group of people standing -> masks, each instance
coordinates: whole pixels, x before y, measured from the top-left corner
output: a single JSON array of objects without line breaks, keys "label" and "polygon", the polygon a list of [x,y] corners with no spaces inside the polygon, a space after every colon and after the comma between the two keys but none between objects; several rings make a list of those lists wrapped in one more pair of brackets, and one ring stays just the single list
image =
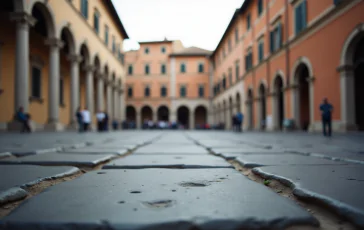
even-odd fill
[{"label": "group of people standing", "polygon": [[237,114],[233,116],[232,120],[233,128],[234,131],[242,132],[242,127],[244,115],[240,112],[237,113]]},{"label": "group of people standing", "polygon": [[[79,107],[76,113],[77,122],[79,127],[79,132],[85,132],[89,130],[90,129],[91,119],[91,115],[87,108],[86,108],[83,110],[82,111]],[[99,132],[106,131],[108,130],[109,118],[109,117],[107,113],[102,111],[100,111],[96,114],[97,122],[97,129]]]}]

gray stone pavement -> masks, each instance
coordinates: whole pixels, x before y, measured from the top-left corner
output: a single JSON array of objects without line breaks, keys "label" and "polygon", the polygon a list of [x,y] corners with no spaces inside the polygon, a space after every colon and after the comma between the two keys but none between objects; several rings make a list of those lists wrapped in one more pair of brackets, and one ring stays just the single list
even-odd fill
[{"label": "gray stone pavement", "polygon": [[241,228],[268,229],[284,229],[289,226],[317,226],[318,220],[311,214],[290,200],[275,193],[265,186],[252,181],[233,168],[227,160],[232,160],[247,168],[253,168],[252,173],[267,179],[276,179],[292,188],[294,196],[303,200],[311,200],[330,208],[359,227],[364,229],[364,198],[362,194],[364,177],[364,134],[357,133],[336,135],[329,139],[316,134],[298,133],[240,133],[215,131],[123,131],[106,133],[36,133],[31,135],[17,134],[0,134],[0,152],[10,152],[13,156],[8,158],[9,154],[0,154],[0,193],[4,198],[8,194],[16,194],[4,202],[21,199],[28,196],[26,184],[40,183],[44,178],[48,180],[66,176],[69,170],[79,170],[73,167],[36,165],[72,165],[94,167],[104,164],[103,169],[85,173],[76,179],[60,183],[23,202],[8,215],[0,219],[0,229],[178,229],[237,229]]}]

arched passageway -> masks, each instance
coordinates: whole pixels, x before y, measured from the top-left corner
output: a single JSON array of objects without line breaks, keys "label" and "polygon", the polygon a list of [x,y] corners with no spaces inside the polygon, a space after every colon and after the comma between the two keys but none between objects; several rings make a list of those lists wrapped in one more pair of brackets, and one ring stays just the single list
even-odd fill
[{"label": "arched passageway", "polygon": [[177,113],[177,117],[179,124],[183,126],[185,129],[189,129],[190,128],[189,125],[189,118],[190,120],[189,116],[190,114],[189,110],[186,106],[182,106],[178,108]]},{"label": "arched passageway", "polygon": [[152,120],[153,122],[153,115],[152,108],[148,106],[144,106],[141,110],[141,124],[142,124],[147,121]]},{"label": "arched passageway", "polygon": [[158,117],[158,119],[157,117],[158,121],[163,121],[168,122],[169,120],[169,111],[168,107],[164,106],[160,106],[158,109],[157,113]]},{"label": "arched passageway", "polygon": [[297,95],[297,101],[296,99],[297,104],[294,106],[297,106],[298,110],[296,113],[296,120],[298,128],[302,130],[308,131],[309,126],[310,122],[310,109],[309,88],[309,84],[308,80],[310,76],[309,75],[309,71],[308,67],[304,64],[303,63],[298,66],[298,67],[295,74],[295,81],[298,87],[296,91]]},{"label": "arched passageway", "polygon": [[248,90],[247,99],[247,119],[247,128],[250,130],[252,130],[254,126],[253,127],[254,121],[254,111],[253,90],[251,89]]},{"label": "arched passageway", "polygon": [[363,34],[361,39],[358,44],[355,50],[357,51],[354,54],[354,65],[353,63],[354,71],[354,83],[355,89],[354,87],[355,95],[355,122],[359,130],[364,131],[364,89],[364,38],[364,34]]},{"label": "arched passageway", "polygon": [[136,124],[136,110],[132,105],[131,107],[130,105],[126,107],[126,111],[124,112],[126,112],[125,117],[126,115],[126,120],[129,122],[135,122]]},{"label": "arched passageway", "polygon": [[206,123],[207,125],[207,109],[203,106],[197,106],[194,112],[195,125],[197,129],[205,128],[204,127]]},{"label": "arched passageway", "polygon": [[259,88],[260,107],[260,128],[263,130],[267,129],[266,128],[266,90],[264,84],[261,84]]},{"label": "arched passageway", "polygon": [[281,130],[283,129],[284,113],[284,92],[283,85],[284,87],[283,79],[281,76],[277,76],[274,82],[275,103],[274,106],[275,114],[274,112],[275,117],[274,118],[278,129]]}]

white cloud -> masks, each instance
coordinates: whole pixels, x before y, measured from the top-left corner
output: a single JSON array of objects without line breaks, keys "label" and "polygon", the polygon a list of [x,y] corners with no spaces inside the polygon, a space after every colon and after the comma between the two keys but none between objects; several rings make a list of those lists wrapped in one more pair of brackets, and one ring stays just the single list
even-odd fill
[{"label": "white cloud", "polygon": [[124,50],[137,49],[138,47],[137,41],[163,40],[165,37],[170,40],[177,39],[181,40],[186,47],[193,46],[197,46],[205,49],[212,50],[216,47],[229,23],[236,9],[239,8],[244,0],[147,0],[113,0],[116,9],[130,38],[124,42]]}]

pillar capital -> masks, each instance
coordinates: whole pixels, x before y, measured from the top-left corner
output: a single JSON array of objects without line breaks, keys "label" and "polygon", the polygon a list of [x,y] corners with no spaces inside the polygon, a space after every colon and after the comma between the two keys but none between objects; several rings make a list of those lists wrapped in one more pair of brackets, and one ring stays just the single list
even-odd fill
[{"label": "pillar capital", "polygon": [[306,80],[308,83],[313,83],[315,81],[315,77],[313,76],[308,77]]},{"label": "pillar capital", "polygon": [[32,16],[24,12],[15,12],[10,14],[10,20],[14,21],[23,25],[34,26],[36,24],[37,20]]},{"label": "pillar capital", "polygon": [[341,73],[350,72],[354,72],[354,67],[351,65],[342,65],[336,68],[337,72]]},{"label": "pillar capital", "polygon": [[64,44],[61,39],[56,38],[54,37],[55,38],[50,38],[46,39],[45,44],[51,47],[58,48],[62,48]]},{"label": "pillar capital", "polygon": [[84,65],[82,69],[87,72],[91,72],[91,73],[95,72],[96,68],[94,66],[90,65],[85,65],[85,67]]},{"label": "pillar capital", "polygon": [[75,54],[70,54],[72,55],[68,55],[67,59],[71,62],[74,63],[81,63],[83,59],[82,56]]}]

